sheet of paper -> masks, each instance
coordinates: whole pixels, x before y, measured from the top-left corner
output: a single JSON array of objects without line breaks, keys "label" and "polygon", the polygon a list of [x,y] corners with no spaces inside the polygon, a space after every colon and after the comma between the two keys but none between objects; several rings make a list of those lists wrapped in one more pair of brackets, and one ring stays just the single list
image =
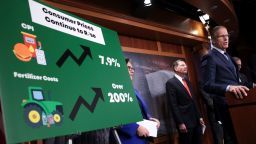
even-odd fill
[{"label": "sheet of paper", "polygon": [[204,134],[206,129],[206,125],[202,125],[202,134]]},{"label": "sheet of paper", "polygon": [[145,120],[138,122],[137,123],[137,124],[142,126],[146,128],[149,132],[149,136],[153,137],[157,137],[157,123],[153,121],[143,119]]}]

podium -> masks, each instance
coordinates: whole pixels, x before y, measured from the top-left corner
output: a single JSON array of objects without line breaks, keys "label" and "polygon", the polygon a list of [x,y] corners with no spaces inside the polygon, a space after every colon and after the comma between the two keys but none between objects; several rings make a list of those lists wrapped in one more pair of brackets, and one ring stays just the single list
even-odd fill
[{"label": "podium", "polygon": [[233,124],[234,130],[235,128],[235,133],[237,138],[238,144],[255,144],[256,142],[256,88],[252,88],[247,94],[249,95],[243,99],[236,99],[234,95],[231,93],[226,93],[227,102],[228,102],[229,109]]}]

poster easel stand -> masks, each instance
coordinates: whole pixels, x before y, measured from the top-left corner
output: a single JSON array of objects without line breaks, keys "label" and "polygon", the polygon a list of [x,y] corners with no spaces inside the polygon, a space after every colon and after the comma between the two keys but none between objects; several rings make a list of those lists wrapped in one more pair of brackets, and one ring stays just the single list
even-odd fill
[{"label": "poster easel stand", "polygon": [[76,133],[78,134],[73,134],[69,136],[68,135],[68,140],[67,144],[73,144],[73,139],[79,136],[81,136],[81,133],[79,132]]},{"label": "poster easel stand", "polygon": [[[114,127],[112,128],[113,132],[112,130],[116,143],[117,142],[116,144],[122,144],[122,143],[117,132],[116,127]],[[71,135],[68,139],[68,143],[66,144],[73,144],[73,138],[77,135]]]},{"label": "poster easel stand", "polygon": [[116,127],[111,128],[114,130],[112,131],[114,136],[117,143],[118,144],[122,144],[122,143],[117,132]]}]

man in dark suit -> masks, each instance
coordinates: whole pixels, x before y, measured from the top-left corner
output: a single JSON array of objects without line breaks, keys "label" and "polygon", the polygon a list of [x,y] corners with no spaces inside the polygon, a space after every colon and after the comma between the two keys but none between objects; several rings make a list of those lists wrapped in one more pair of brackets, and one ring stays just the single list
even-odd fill
[{"label": "man in dark suit", "polygon": [[255,87],[255,83],[252,82],[248,79],[246,75],[240,72],[240,71],[242,67],[242,62],[240,58],[236,57],[232,57],[235,62],[236,65],[239,72],[239,82],[240,84],[248,87],[249,88],[251,88]]},{"label": "man in dark suit", "polygon": [[207,112],[208,121],[210,125],[211,133],[212,131],[213,140],[213,144],[223,144],[223,131],[222,127],[221,122],[216,119],[216,115],[214,110],[213,99],[211,95],[204,90],[203,89],[201,83],[200,84],[200,89],[199,89],[202,95],[203,100],[205,104]]},{"label": "man in dark suit", "polygon": [[187,78],[186,80],[187,71],[187,67],[186,63],[182,60],[176,60],[173,64],[173,68],[175,73],[174,77],[167,81],[166,86],[166,93],[170,101],[171,110],[178,130],[179,136],[179,143],[182,144],[201,144],[202,142],[202,129],[201,125],[204,125],[204,122],[200,115],[198,110],[194,99],[194,94],[190,83]]},{"label": "man in dark suit", "polygon": [[212,31],[211,37],[212,39],[212,45],[211,49],[207,55],[202,58],[201,65],[203,76],[203,86],[204,90],[212,95],[214,104],[215,112],[218,120],[222,123],[224,134],[224,144],[237,144],[236,138],[234,132],[232,123],[228,108],[227,102],[225,96],[225,92],[230,92],[234,94],[236,98],[241,99],[245,96],[247,96],[247,92],[249,89],[245,86],[239,85],[239,73],[234,64],[231,57],[225,52],[228,47],[229,43],[229,35],[226,27],[222,26],[216,26]]}]

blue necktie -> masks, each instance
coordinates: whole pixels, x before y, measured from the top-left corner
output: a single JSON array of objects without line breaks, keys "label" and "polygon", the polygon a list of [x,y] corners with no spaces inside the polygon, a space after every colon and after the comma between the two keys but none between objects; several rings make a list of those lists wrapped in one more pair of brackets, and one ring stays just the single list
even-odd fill
[{"label": "blue necktie", "polygon": [[231,60],[228,54],[225,52],[224,55],[228,61],[229,63],[232,67],[232,71],[233,71],[236,76],[237,74],[236,75],[236,70],[235,66]]},{"label": "blue necktie", "polygon": [[224,54],[225,58],[229,61],[229,57],[227,53],[225,51]]}]

